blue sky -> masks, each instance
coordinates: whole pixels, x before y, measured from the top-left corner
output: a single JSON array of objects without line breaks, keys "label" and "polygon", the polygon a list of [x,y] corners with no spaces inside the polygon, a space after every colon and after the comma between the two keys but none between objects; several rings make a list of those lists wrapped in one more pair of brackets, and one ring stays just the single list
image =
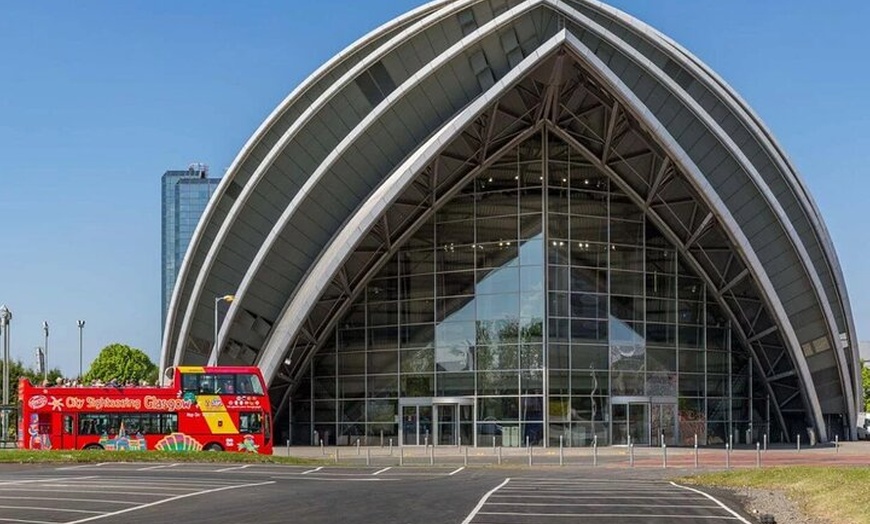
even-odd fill
[{"label": "blue sky", "polygon": [[[85,319],[84,368],[102,346],[116,341],[142,348],[157,361],[160,339],[160,177],[166,169],[182,169],[192,162],[207,162],[214,174],[222,174],[257,126],[292,89],[322,63],[373,28],[418,5],[420,0],[247,1],[243,2],[114,0],[19,2],[0,0],[0,241],[0,301],[13,309],[12,356],[33,363],[34,348],[42,343],[42,320],[51,323],[50,362],[72,375],[78,368],[77,319]],[[845,0],[832,5],[809,0],[771,1],[612,0],[612,4],[654,25],[696,54],[734,86],[767,123],[800,170],[821,209],[834,240],[845,273],[860,339],[870,338],[870,279],[865,262],[870,256],[870,223],[866,209],[870,183],[865,155],[870,149],[870,85],[865,24],[870,15],[870,2]]]}]

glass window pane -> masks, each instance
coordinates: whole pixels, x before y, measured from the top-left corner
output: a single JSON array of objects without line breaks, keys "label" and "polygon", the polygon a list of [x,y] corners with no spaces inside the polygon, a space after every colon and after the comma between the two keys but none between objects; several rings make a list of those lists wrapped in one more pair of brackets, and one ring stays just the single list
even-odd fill
[{"label": "glass window pane", "polygon": [[607,271],[588,268],[571,267],[571,291],[578,292],[607,293]]},{"label": "glass window pane", "polygon": [[609,368],[609,347],[604,345],[591,345],[571,344],[571,368],[575,370],[585,370],[589,369],[606,370]]},{"label": "glass window pane", "polygon": [[504,267],[488,271],[477,271],[476,293],[479,295],[518,292],[519,290],[519,268],[515,267]]},{"label": "glass window pane", "polygon": [[368,363],[367,373],[371,374],[376,374],[395,373],[398,369],[398,352],[394,350],[392,351],[372,351],[367,353]]}]

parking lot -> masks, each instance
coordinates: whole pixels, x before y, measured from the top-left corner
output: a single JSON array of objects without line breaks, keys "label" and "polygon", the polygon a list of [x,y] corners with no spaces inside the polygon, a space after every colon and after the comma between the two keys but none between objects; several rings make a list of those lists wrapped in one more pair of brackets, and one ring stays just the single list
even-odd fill
[{"label": "parking lot", "polygon": [[634,522],[656,524],[673,521],[692,523],[740,522],[739,517],[703,495],[673,485],[662,479],[633,480],[627,473],[601,470],[593,472],[520,470],[454,467],[359,467],[255,465],[102,463],[70,466],[0,465],[0,522],[27,524],[69,524],[122,520],[126,523],[166,522],[253,523],[288,522],[333,523],[340,514],[342,523],[416,523],[449,522],[469,524],[500,523],[553,523],[594,516],[593,522],[619,522],[629,518]]}]

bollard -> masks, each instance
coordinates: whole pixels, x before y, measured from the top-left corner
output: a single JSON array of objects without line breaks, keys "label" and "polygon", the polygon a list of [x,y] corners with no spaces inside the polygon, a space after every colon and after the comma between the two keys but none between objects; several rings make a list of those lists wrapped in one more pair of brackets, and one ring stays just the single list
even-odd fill
[{"label": "bollard", "polygon": [[366,466],[370,466],[371,464],[371,449],[369,448],[367,448],[366,459]]},{"label": "bollard", "polygon": [[498,465],[501,465],[502,463],[502,448],[500,445],[497,449],[497,461]]},{"label": "bollard", "polygon": [[287,455],[289,458],[290,454],[290,441],[288,438],[287,443],[287,447],[286,445],[287,451]]},{"label": "bollard", "polygon": [[322,439],[320,441],[320,445],[322,453],[322,455],[323,455],[327,454],[325,452],[324,443]]},{"label": "bollard", "polygon": [[593,465],[595,468],[598,464],[598,453],[597,438],[596,438],[594,439],[593,440]]},{"label": "bollard", "polygon": [[695,432],[694,437],[694,447],[697,448],[698,446],[698,436]]},{"label": "bollard", "polygon": [[564,454],[563,441],[563,437],[564,436],[560,435],[559,442],[559,464],[560,466],[564,466]]},{"label": "bollard", "polygon": [[766,432],[763,436],[763,450],[766,451],[767,451],[768,447],[768,436]]},{"label": "bollard", "polygon": [[629,443],[628,448],[629,446],[629,463],[630,467],[634,468],[634,447],[633,443]]},{"label": "bollard", "polygon": [[495,456],[496,452],[496,440],[495,435],[493,435],[492,442],[492,447],[493,453]]},{"label": "bollard", "polygon": [[402,447],[400,447],[399,464],[399,466],[403,466],[404,464],[404,448]]},{"label": "bollard", "polygon": [[462,439],[460,435],[457,439],[457,448],[461,448],[462,443]]},{"label": "bollard", "polygon": [[667,446],[663,442],[662,447],[662,465],[664,469],[667,469]]},{"label": "bollard", "polygon": [[761,450],[760,443],[756,442],[756,467],[759,468],[761,467]]},{"label": "bollard", "polygon": [[[533,449],[530,445],[528,448],[528,465],[531,467],[533,464]],[[528,436],[527,439],[528,441]]]},{"label": "bollard", "polygon": [[428,439],[429,441],[428,433],[428,431],[424,439],[424,444],[426,448],[427,450],[429,445]]},{"label": "bollard", "polygon": [[389,453],[391,457],[393,454],[393,440],[391,437],[389,440]]},{"label": "bollard", "polygon": [[798,433],[796,441],[797,447],[797,452],[800,452],[801,450],[801,435],[799,434]]},{"label": "bollard", "polygon": [[697,440],[697,435],[695,435],[694,452],[694,468],[698,470],[699,464],[699,450]]},{"label": "bollard", "polygon": [[727,442],[726,445],[726,469],[730,469],[730,446]]},{"label": "bollard", "polygon": [[357,454],[359,457],[360,453],[360,440],[361,439],[357,438],[356,443],[356,448]]},{"label": "bollard", "polygon": [[434,466],[435,460],[435,447],[434,445],[430,448],[430,461],[429,459],[430,466]]},{"label": "bollard", "polygon": [[468,448],[467,445],[464,449],[464,466],[468,467]]},{"label": "bollard", "polygon": [[382,429],[380,432],[380,447],[383,448],[384,446],[384,432]]},{"label": "bollard", "polygon": [[526,437],[526,447],[529,448],[530,446],[530,439],[528,435]]},{"label": "bollard", "polygon": [[[839,453],[839,435],[835,435],[835,452],[838,453]],[[289,446],[288,448],[288,456],[289,454]]]},{"label": "bollard", "polygon": [[339,462],[339,449],[336,445],[335,451],[334,460],[337,465]]}]

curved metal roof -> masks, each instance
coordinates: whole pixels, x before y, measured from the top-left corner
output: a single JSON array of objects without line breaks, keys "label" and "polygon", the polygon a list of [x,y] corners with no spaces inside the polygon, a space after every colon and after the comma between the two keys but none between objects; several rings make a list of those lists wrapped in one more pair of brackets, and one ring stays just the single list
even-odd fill
[{"label": "curved metal roof", "polygon": [[798,412],[826,439],[825,415],[840,414],[854,421],[860,388],[856,341],[849,303],[836,254],[819,212],[800,177],[763,123],[726,83],[690,53],[649,26],[600,2],[589,0],[443,0],[430,3],[374,31],[318,70],[279,106],[243,148],[210,203],[182,265],[166,324],[161,366],[205,361],[211,349],[214,297],[236,291],[219,336],[222,363],[258,363],[276,391],[289,387],[297,373],[324,342],[332,325],[391,254],[470,177],[498,159],[500,154],[534,133],[548,132],[569,144],[621,187],[680,251],[716,297],[763,377],[777,416]]}]

